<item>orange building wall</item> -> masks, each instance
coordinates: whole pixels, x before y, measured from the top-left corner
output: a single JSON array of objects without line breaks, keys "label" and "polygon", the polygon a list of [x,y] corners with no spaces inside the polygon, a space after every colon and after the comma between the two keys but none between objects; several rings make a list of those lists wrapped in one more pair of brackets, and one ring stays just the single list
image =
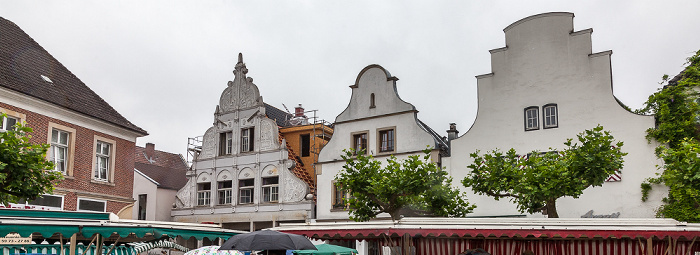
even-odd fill
[{"label": "orange building wall", "polygon": [[[318,159],[318,154],[323,146],[326,144],[332,135],[333,131],[332,129],[321,124],[317,124],[315,125],[294,126],[292,127],[280,128],[280,131],[293,151],[299,156],[304,165],[303,167],[312,177],[315,183],[316,176],[314,166]],[[301,135],[308,134],[310,135],[310,155],[307,157],[301,157]],[[324,140],[322,135],[325,134],[326,139]]]}]

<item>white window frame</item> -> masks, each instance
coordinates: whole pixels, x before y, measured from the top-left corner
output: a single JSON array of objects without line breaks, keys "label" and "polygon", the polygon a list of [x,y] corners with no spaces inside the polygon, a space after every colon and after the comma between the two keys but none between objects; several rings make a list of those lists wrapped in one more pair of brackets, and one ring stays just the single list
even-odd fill
[{"label": "white window frame", "polygon": [[255,131],[254,127],[249,127],[241,129],[241,135],[240,133],[241,139],[241,148],[240,148],[242,153],[249,152],[251,152],[255,150],[254,141],[254,135]]},{"label": "white window frame", "polygon": [[[268,203],[274,203],[279,202],[279,176],[269,176],[267,177],[263,177],[262,180],[262,188],[263,202]],[[275,178],[277,179],[277,183],[271,184],[263,184],[265,183],[265,179],[269,179],[271,178]]]},{"label": "white window frame", "polygon": [[[531,106],[524,109],[524,123],[525,131],[538,130],[539,128],[539,107],[535,106]],[[533,113],[534,111],[534,116],[529,113]]]},{"label": "white window frame", "polygon": [[[26,116],[25,114],[14,111],[0,107],[0,113],[5,113],[8,117],[16,120],[16,124],[22,124],[26,120]],[[0,128],[0,132],[4,132],[7,131],[7,119],[2,117],[0,117],[0,124],[2,124],[2,128]]]},{"label": "white window frame", "polygon": [[106,212],[107,201],[103,200],[94,199],[86,198],[79,198],[77,199],[77,203],[76,205],[77,211],[86,212],[99,212],[99,211],[88,210],[84,210],[80,209],[80,201],[84,200],[89,201],[98,202],[102,202],[104,205],[103,209],[101,212]]},{"label": "white window frame", "polygon": [[56,129],[52,129],[51,141],[50,146],[50,157],[52,162],[54,162],[54,171],[58,171],[66,175],[67,170],[68,156],[69,145],[70,133],[62,130]]},{"label": "white window frame", "polygon": [[545,129],[550,128],[554,128],[558,127],[558,108],[557,104],[547,104],[542,107],[543,111],[543,128]]},{"label": "white window frame", "polygon": [[[223,181],[217,181],[218,199],[218,204],[221,205],[228,204],[232,204],[233,200],[233,181],[231,180],[227,180]],[[220,184],[226,182],[230,183],[231,187],[224,187],[222,188]]]},{"label": "white window frame", "polygon": [[[65,148],[65,171],[61,172],[66,176],[73,176],[73,170],[75,146],[75,138],[76,130],[73,128],[55,123],[49,121],[48,128],[47,139],[47,143],[51,145],[50,149],[47,153],[47,160],[51,161],[55,163],[54,158],[55,153],[57,146]],[[67,143],[65,146],[57,144],[53,142],[53,131],[55,130],[62,132],[67,133]],[[57,171],[58,165],[53,169]]]},{"label": "white window frame", "polygon": [[[240,179],[238,180],[239,188],[238,186],[239,192],[239,196],[238,203],[241,204],[251,204],[254,202],[254,198],[255,182],[254,178],[249,178],[245,179]],[[247,181],[248,180],[253,180],[253,185],[251,186],[241,186],[241,182],[243,181]],[[249,198],[249,202],[242,202],[244,201],[243,197]]]},{"label": "white window frame", "polygon": [[[95,136],[94,141],[93,153],[92,176],[93,180],[99,183],[113,183],[114,181],[115,164],[116,150],[116,142],[110,139],[98,136]],[[109,145],[108,154],[103,154],[102,151],[99,154],[97,151],[99,145]],[[104,175],[101,175],[98,168],[105,163],[106,163],[106,166]],[[101,162],[100,159],[106,159],[105,162]]]},{"label": "white window frame", "polygon": [[[207,182],[203,183],[197,183],[197,206],[207,206],[211,205],[211,182]],[[209,184],[209,189],[199,189],[200,185],[207,185],[205,184]]]},{"label": "white window frame", "polygon": [[224,144],[220,144],[219,149],[220,149],[219,156],[223,156],[230,155],[233,153],[233,133],[234,132],[230,131],[228,132],[224,132],[220,133],[220,135],[219,142]]},{"label": "white window frame", "polygon": [[60,207],[56,207],[43,205],[31,204],[32,201],[25,201],[24,205],[29,206],[41,207],[38,209],[43,210],[55,210],[62,211],[64,207],[65,201],[65,196],[63,195],[49,194],[43,194],[42,197],[50,196],[53,197],[57,197],[61,199],[61,203]]}]

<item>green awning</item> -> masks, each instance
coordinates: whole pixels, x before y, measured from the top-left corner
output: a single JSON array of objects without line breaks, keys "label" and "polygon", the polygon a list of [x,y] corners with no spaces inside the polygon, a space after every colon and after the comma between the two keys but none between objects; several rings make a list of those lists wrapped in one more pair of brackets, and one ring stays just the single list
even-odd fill
[{"label": "green awning", "polygon": [[189,239],[191,237],[195,237],[198,241],[206,237],[210,240],[215,240],[213,239],[220,238],[226,240],[237,234],[235,233],[216,232],[210,231],[204,231],[181,229],[172,229],[158,228],[154,228],[154,232],[155,236],[159,237],[163,235],[167,235],[174,238],[175,237],[180,236],[185,239]]},{"label": "green awning", "polygon": [[56,233],[60,233],[65,237],[69,237],[76,233],[81,233],[83,237],[89,238],[97,233],[105,237],[111,236],[115,233],[122,237],[126,237],[133,233],[139,238],[143,238],[148,233],[152,234],[155,238],[159,238],[164,235],[171,237],[175,237],[180,236],[185,239],[189,239],[191,237],[195,237],[198,241],[206,237],[210,240],[218,238],[226,240],[237,233],[210,231],[184,229],[174,229],[147,227],[119,226],[82,226],[82,227],[71,225],[34,225],[6,224],[0,223],[0,237],[14,232],[18,233],[23,237],[27,237],[31,234],[35,233],[39,233],[44,237],[48,237],[52,236]]},{"label": "green awning", "polygon": [[136,235],[136,236],[140,238],[144,237],[148,233],[153,234],[153,228],[147,227],[127,227],[105,226],[84,226],[81,232],[84,237],[92,237],[96,233],[97,233],[105,237],[108,237],[115,233],[122,237],[126,237],[132,233]]},{"label": "green awning", "polygon": [[60,233],[64,236],[70,237],[75,233],[79,232],[79,226],[71,225],[32,225],[10,224],[4,224],[0,223],[0,236],[6,236],[7,234],[15,232],[20,234],[21,237],[27,237],[34,233],[39,233],[45,237],[49,237],[56,233]]}]

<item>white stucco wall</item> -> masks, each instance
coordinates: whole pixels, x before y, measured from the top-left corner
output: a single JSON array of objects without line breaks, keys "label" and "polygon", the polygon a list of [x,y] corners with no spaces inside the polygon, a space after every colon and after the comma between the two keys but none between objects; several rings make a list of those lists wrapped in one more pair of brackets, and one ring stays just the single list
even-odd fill
[{"label": "white stucco wall", "polygon": [[[385,162],[390,155],[395,155],[399,159],[404,159],[411,155],[420,154],[428,146],[435,147],[436,140],[417,123],[417,112],[414,106],[400,99],[396,89],[396,78],[391,76],[385,69],[377,65],[370,65],[361,71],[352,90],[352,95],[349,105],[336,119],[333,137],[320,152],[317,167],[317,219],[321,220],[338,219],[348,219],[348,211],[332,210],[333,190],[333,180],[344,164],[341,157],[343,150],[352,148],[352,137],[354,133],[366,131],[368,135],[367,142],[369,154],[373,155],[378,161]],[[379,153],[378,136],[378,130],[394,127],[395,132],[395,150],[390,153]],[[373,92],[375,96],[375,107],[370,109],[370,96]],[[437,150],[433,150],[433,155],[437,158]]]},{"label": "white stucco wall", "polygon": [[[622,182],[606,182],[602,187],[588,188],[579,199],[563,198],[556,201],[560,217],[580,217],[592,209],[596,215],[619,213],[621,218],[654,217],[654,209],[659,206],[663,191],[654,191],[649,202],[641,202],[640,182],[657,172],[655,165],[659,163],[654,154],[655,144],[649,144],[645,138],[645,130],[654,126],[654,116],[642,116],[631,113],[619,105],[612,93],[611,51],[591,54],[591,29],[573,32],[573,13],[548,13],[529,17],[514,23],[505,29],[507,47],[491,50],[492,62],[492,74],[477,76],[478,94],[478,108],[477,117],[472,127],[461,137],[452,141],[452,157],[444,161],[457,184],[468,174],[468,167],[472,162],[469,154],[479,149],[482,153],[498,148],[503,151],[513,148],[521,154],[534,150],[547,151],[551,148],[563,148],[567,138],[575,138],[576,134],[600,124],[618,140],[624,142],[623,151],[629,153],[625,158],[625,166],[622,170]],[[490,197],[473,195],[470,190],[466,189],[470,195],[468,201],[478,204],[474,216],[520,214],[507,199],[496,201]],[[558,128],[543,129],[543,115],[542,106],[553,103],[558,105]],[[539,130],[524,131],[524,108],[539,106]]]},{"label": "white stucco wall", "polygon": [[[159,220],[156,215],[158,214],[158,201],[159,199],[158,186],[150,180],[138,173],[136,171],[134,174],[133,197],[136,201],[133,208],[132,213],[132,219],[138,219],[138,207],[139,209],[138,199],[139,195],[143,194],[147,194],[146,218],[145,220],[153,221],[154,220]],[[168,217],[166,221],[169,221],[170,217],[170,210],[167,211]]]}]

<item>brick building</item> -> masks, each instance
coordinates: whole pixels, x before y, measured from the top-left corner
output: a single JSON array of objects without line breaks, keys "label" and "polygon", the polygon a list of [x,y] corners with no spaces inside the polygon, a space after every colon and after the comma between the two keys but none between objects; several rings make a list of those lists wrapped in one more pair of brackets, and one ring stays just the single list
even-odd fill
[{"label": "brick building", "polygon": [[36,143],[44,143],[52,145],[46,157],[56,163],[56,170],[64,173],[65,179],[59,183],[53,195],[48,195],[22,206],[27,208],[74,211],[78,210],[112,212],[118,214],[130,209],[134,201],[132,197],[133,184],[135,143],[137,138],[147,135],[147,132],[127,120],[57,60],[13,22],[0,17],[0,112],[6,113],[9,117],[2,119],[2,129],[9,129],[15,123],[25,122],[33,131],[30,141]]}]

